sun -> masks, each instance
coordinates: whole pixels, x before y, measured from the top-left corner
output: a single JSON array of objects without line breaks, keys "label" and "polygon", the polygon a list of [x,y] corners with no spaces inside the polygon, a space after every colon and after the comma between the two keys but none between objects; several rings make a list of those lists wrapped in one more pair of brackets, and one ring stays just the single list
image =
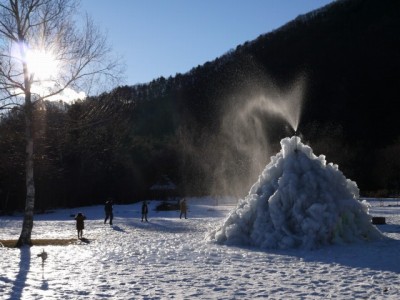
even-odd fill
[{"label": "sun", "polygon": [[[24,81],[24,75],[23,64],[26,64],[30,83],[30,92],[40,98],[49,100],[50,101],[62,101],[68,103],[72,102],[78,99],[86,99],[86,93],[82,91],[76,91],[72,88],[67,86],[63,81],[63,74],[67,70],[63,69],[65,65],[59,57],[57,60],[57,50],[51,47],[45,48],[39,48],[29,47],[25,44],[21,44],[13,43],[11,46],[11,58],[13,59],[12,63],[19,66],[19,80]],[[18,89],[16,93],[23,95],[25,92]]]},{"label": "sun", "polygon": [[56,77],[58,72],[59,68],[57,61],[52,53],[42,50],[29,50],[26,54],[26,60],[28,67],[29,73],[33,76],[34,80],[41,80],[46,81]]}]

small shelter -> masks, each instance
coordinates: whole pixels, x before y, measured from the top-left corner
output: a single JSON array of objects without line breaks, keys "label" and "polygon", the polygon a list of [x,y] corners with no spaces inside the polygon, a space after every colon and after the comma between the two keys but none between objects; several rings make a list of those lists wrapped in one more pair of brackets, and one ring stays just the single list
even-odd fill
[{"label": "small shelter", "polygon": [[177,187],[167,175],[162,175],[160,179],[154,184],[150,187],[150,193],[153,199],[160,200],[171,200],[177,197]]}]

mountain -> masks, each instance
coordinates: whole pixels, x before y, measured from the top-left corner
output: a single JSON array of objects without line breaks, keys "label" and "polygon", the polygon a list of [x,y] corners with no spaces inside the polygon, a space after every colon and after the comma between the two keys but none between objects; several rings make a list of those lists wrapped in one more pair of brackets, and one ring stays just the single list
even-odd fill
[{"label": "mountain", "polygon": [[[217,172],[206,186],[217,181],[222,177],[233,180],[233,186],[244,177],[249,180],[240,188],[243,193],[259,174],[261,167],[252,166],[252,158],[257,157],[255,165],[267,163],[270,155],[274,153],[281,138],[294,133],[288,129],[287,122],[269,113],[270,107],[262,107],[256,110],[254,104],[247,124],[241,120],[243,111],[248,109],[247,104],[260,97],[284,98],[289,94],[293,83],[302,82],[303,95],[298,133],[319,153],[327,155],[327,160],[338,164],[345,173],[359,184],[362,192],[384,189],[396,190],[400,188],[399,174],[400,161],[392,152],[399,147],[400,138],[397,106],[400,64],[400,1],[354,0],[342,0],[330,4],[325,7],[301,16],[275,31],[259,36],[256,40],[247,42],[213,61],[192,69],[189,73],[165,80],[165,86],[172,85],[171,100],[178,110],[181,122],[178,126],[191,128],[185,135],[185,144],[189,135],[198,137],[190,141],[190,147],[199,150],[198,156],[204,177],[210,178],[210,173]],[[227,123],[234,133],[227,133],[224,127]],[[253,149],[239,150],[245,144]],[[258,128],[248,122],[257,123]],[[260,105],[269,105],[263,101]]]},{"label": "mountain", "polygon": [[400,83],[400,1],[359,0],[344,0],[334,2],[322,8],[299,17],[278,29],[236,47],[215,60],[194,68],[187,73],[167,78],[158,78],[147,84],[118,88],[112,93],[124,93],[126,98],[135,103],[133,134],[135,138],[154,142],[153,150],[158,149],[146,159],[156,174],[150,175],[146,179],[152,181],[166,173],[178,184],[182,193],[199,194],[210,193],[217,194],[234,193],[241,196],[245,195],[270,159],[279,149],[279,143],[282,138],[295,134],[290,124],[298,109],[298,133],[317,153],[326,155],[328,162],[336,163],[347,177],[357,182],[362,194],[375,193],[395,193],[400,187],[400,160],[395,153],[400,147],[399,121],[397,110],[398,87]]}]

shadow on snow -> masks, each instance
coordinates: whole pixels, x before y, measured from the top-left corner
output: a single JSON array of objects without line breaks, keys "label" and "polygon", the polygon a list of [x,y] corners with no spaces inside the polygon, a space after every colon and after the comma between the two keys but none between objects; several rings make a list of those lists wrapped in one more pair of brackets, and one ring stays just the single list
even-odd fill
[{"label": "shadow on snow", "polygon": [[19,271],[14,282],[14,283],[10,297],[10,299],[22,299],[22,296],[23,290],[26,284],[27,275],[28,275],[30,268],[31,256],[31,252],[30,247],[21,247],[20,250],[20,256]]},{"label": "shadow on snow", "polygon": [[400,274],[400,260],[398,260],[400,253],[400,240],[392,239],[387,237],[381,240],[338,245],[327,245],[317,249],[304,249],[300,248],[286,249],[262,249],[249,246],[233,245],[224,245],[224,247],[230,247],[247,251],[252,251],[267,255],[286,256],[296,258],[305,262],[309,262],[347,266],[353,268],[392,272]]}]

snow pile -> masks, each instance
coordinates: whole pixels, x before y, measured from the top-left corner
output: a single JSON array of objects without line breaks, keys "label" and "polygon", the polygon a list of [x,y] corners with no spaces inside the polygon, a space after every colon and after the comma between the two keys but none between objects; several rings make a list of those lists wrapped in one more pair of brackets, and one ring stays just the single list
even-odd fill
[{"label": "snow pile", "polygon": [[231,245],[249,245],[264,248],[277,248],[282,249],[298,247],[312,249],[324,245],[345,243],[382,238],[382,234],[371,223],[366,202],[358,202],[359,190],[356,183],[346,178],[336,165],[331,163],[326,164],[325,156],[315,156],[309,146],[302,144],[298,136],[281,140],[282,149],[277,155],[272,157],[270,162],[252,187],[247,197],[239,200],[237,207],[231,212],[221,227],[210,232],[208,238],[219,243]]}]

